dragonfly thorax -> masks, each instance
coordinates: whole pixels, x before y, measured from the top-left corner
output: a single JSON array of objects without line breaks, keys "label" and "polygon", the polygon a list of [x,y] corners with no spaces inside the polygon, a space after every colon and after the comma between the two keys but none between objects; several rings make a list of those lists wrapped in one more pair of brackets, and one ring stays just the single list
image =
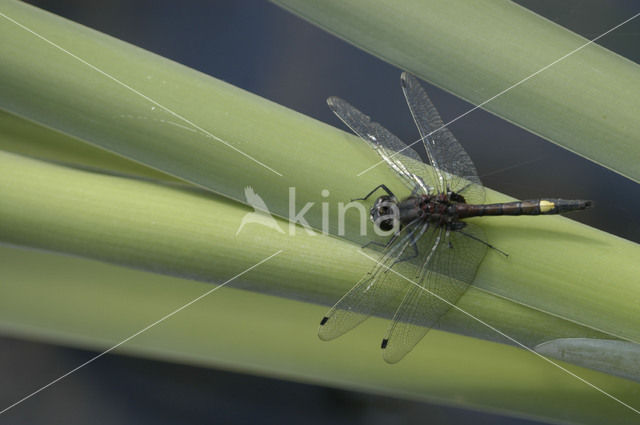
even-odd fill
[{"label": "dragonfly thorax", "polygon": [[[376,217],[378,217],[383,213],[390,214],[383,218],[379,218],[379,222],[396,219],[401,228],[417,220],[427,221],[437,226],[441,226],[449,228],[455,228],[459,222],[457,213],[458,209],[457,204],[465,204],[465,199],[461,196],[453,192],[447,194],[443,193],[429,195],[425,194],[419,195],[413,195],[399,201],[392,197],[386,196],[384,200],[379,199],[372,209],[372,219],[373,217],[373,209],[376,209]],[[396,211],[392,212],[388,209],[379,208],[378,204],[380,201],[380,206],[385,205],[392,204]],[[389,224],[394,223],[391,220]]]},{"label": "dragonfly thorax", "polygon": [[444,226],[457,221],[457,217],[455,204],[461,201],[464,202],[464,198],[452,198],[446,194],[428,195],[412,195],[400,201],[394,196],[386,195],[378,197],[370,210],[370,217],[375,226],[384,231],[388,231],[394,228],[401,228],[416,220],[421,220],[428,221],[440,226]]}]

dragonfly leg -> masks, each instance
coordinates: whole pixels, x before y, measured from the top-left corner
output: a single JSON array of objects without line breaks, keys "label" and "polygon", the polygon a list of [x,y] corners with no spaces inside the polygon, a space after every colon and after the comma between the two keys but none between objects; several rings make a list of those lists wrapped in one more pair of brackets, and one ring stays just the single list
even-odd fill
[{"label": "dragonfly leg", "polygon": [[383,243],[375,241],[370,241],[361,246],[361,249],[363,249],[367,248],[372,245],[384,248],[384,247],[388,246],[388,243]]},{"label": "dragonfly leg", "polygon": [[476,236],[467,233],[461,230],[457,230],[459,233],[483,244],[492,249],[493,249],[507,257],[509,256],[509,254],[505,252],[485,241],[476,237]]},{"label": "dragonfly leg", "polygon": [[[391,266],[392,268],[395,264],[411,260],[418,257],[420,253],[417,244],[418,241],[424,232],[429,226],[429,222],[423,224],[421,231],[414,235],[408,244],[413,248],[413,254],[404,256],[400,255],[393,263]],[[417,218],[413,223],[421,219]]]},{"label": "dragonfly leg", "polygon": [[360,198],[351,199],[351,201],[367,200],[373,193],[380,189],[384,190],[389,196],[394,197],[396,196],[388,189],[386,185],[382,184],[380,184],[380,185],[376,187],[364,197]]},{"label": "dragonfly leg", "polygon": [[403,257],[397,259],[393,262],[389,268],[391,268],[397,264],[402,262],[409,261],[419,256],[419,252],[416,241],[414,240],[415,241],[411,242],[411,247],[413,248],[414,252],[410,255],[406,255]]},{"label": "dragonfly leg", "polygon": [[364,249],[371,245],[379,246],[380,247],[385,248],[392,244],[397,238],[401,232],[397,231],[392,236],[386,243],[383,243],[375,241],[370,241],[365,244],[360,249]]}]

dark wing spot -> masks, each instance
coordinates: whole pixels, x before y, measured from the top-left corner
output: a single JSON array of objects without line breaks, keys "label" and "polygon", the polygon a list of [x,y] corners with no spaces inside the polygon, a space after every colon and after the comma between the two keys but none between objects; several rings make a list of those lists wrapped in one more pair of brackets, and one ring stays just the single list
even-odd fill
[{"label": "dark wing spot", "polygon": [[388,343],[388,339],[384,338],[386,339],[383,339],[381,344],[381,348],[384,349],[386,348]]},{"label": "dark wing spot", "polygon": [[321,326],[324,325],[325,325],[329,318],[325,316],[326,317],[323,317],[320,324]]}]

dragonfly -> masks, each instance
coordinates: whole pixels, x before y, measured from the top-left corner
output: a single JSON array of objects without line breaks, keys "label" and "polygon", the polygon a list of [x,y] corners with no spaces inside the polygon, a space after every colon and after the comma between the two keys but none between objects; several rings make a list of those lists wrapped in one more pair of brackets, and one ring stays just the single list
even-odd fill
[{"label": "dragonfly", "polygon": [[[541,199],[485,204],[485,191],[473,162],[462,146],[445,126],[439,114],[415,76],[405,72],[401,76],[401,86],[412,117],[419,131],[429,164],[423,162],[418,153],[390,132],[342,99],[335,97],[327,99],[329,107],[345,125],[374,149],[411,192],[407,198],[400,199],[383,183],[357,201],[366,201],[376,192],[383,191],[370,208],[370,218],[378,229],[392,232],[390,239],[383,247],[375,264],[322,318],[318,333],[321,340],[331,340],[342,335],[390,305],[397,306],[381,345],[384,361],[394,364],[404,358],[459,300],[471,284],[488,248],[506,254],[488,243],[480,225],[466,219],[484,216],[558,214],[590,207],[593,202],[585,200]],[[404,279],[389,271],[401,268]]]}]

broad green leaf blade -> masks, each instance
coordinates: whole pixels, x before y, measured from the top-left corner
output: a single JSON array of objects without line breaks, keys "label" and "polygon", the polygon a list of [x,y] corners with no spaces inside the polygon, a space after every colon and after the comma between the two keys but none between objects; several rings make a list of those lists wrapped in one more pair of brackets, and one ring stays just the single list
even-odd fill
[{"label": "broad green leaf blade", "polygon": [[544,68],[549,67],[483,106],[486,110],[635,181],[640,183],[640,168],[637,163],[640,153],[640,122],[637,118],[640,71],[638,65],[595,44],[591,44],[562,60],[564,56],[586,44],[587,40],[507,0],[402,1],[368,0],[311,2],[302,0],[273,0],[279,5],[383,60],[409,71],[475,105],[483,103]]},{"label": "broad green leaf blade", "polygon": [[[390,367],[381,360],[379,341],[387,321],[370,320],[350,334],[330,343],[320,341],[315,334],[318,318],[325,313],[326,307],[232,289],[238,282],[215,292],[119,348],[117,352],[331,386],[533,418],[551,423],[626,424],[636,422],[637,415],[528,352],[500,344],[434,331],[402,362]],[[4,333],[103,351],[212,288],[209,284],[167,277],[71,257],[0,247],[0,257],[6,279],[0,289],[0,328]],[[640,384],[563,363],[570,370],[624,401],[632,403],[636,400]],[[220,273],[220,283],[251,265],[252,260],[247,259]],[[258,279],[269,274],[265,269],[255,269],[247,278]],[[34,389],[48,382],[33,382]],[[16,408],[30,408],[29,403]],[[26,394],[15,394],[16,400]]]}]

